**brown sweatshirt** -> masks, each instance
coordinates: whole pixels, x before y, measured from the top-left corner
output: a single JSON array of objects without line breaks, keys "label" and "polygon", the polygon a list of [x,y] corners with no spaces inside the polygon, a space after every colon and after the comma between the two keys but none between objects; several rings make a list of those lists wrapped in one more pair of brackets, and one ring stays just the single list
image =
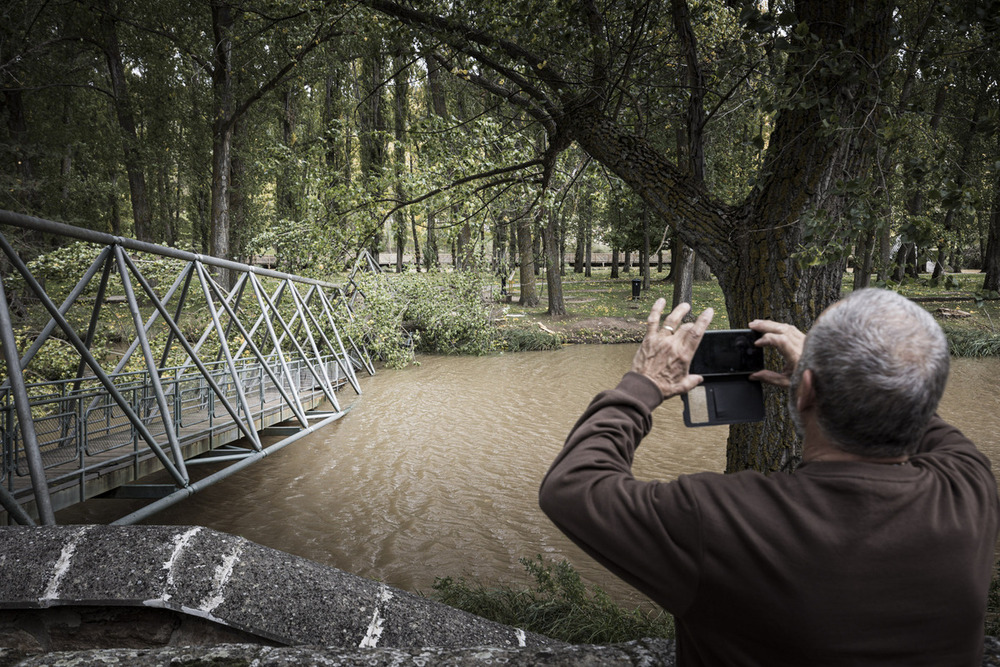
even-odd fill
[{"label": "brown sweatshirt", "polygon": [[599,393],[577,423],[541,485],[539,504],[556,525],[590,555],[676,616],[678,665],[981,665],[984,618],[998,527],[998,490],[987,458],[955,428],[935,416],[928,426],[919,452],[902,465],[850,462],[812,462],[801,465],[794,474],[764,475],[750,471],[727,475],[712,473],[684,475],[672,482],[642,482],[631,476],[631,464],[636,447],[652,426],[651,412],[662,401],[658,388],[644,376],[628,372],[616,389]]}]

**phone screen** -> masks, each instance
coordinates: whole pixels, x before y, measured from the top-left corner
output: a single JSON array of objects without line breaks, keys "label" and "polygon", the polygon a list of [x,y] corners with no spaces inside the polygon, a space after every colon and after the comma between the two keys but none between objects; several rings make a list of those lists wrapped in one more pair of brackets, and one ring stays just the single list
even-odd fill
[{"label": "phone screen", "polygon": [[714,330],[706,331],[693,357],[690,368],[692,374],[706,376],[748,374],[764,369],[764,351],[753,344],[761,334],[748,329],[739,330]]}]

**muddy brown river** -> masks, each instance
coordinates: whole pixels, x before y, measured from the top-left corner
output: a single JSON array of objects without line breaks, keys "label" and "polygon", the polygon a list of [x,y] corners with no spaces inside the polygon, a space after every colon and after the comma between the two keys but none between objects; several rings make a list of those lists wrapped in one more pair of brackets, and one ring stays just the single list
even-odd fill
[{"label": "muddy brown river", "polygon": [[[572,561],[587,582],[599,585],[623,603],[641,603],[643,598],[603,570],[558,532],[537,507],[537,486],[575,420],[596,392],[614,385],[629,366],[636,345],[584,345],[554,351],[483,357],[420,357],[421,365],[361,379],[364,393],[347,416],[321,432],[306,437],[256,465],[156,515],[145,523],[204,525],[409,590],[428,592],[437,576],[471,576],[487,582],[528,583],[518,558],[539,555]],[[670,480],[683,473],[724,469],[727,427],[684,428],[681,417],[682,402],[675,398],[654,412],[654,429],[637,454],[634,473],[641,478]],[[994,471],[1000,473],[1000,360],[955,359],[940,414],[962,428],[994,462]],[[125,501],[93,501],[60,513],[59,523],[108,522],[138,506]],[[345,403],[355,399],[349,390],[342,394]]]}]

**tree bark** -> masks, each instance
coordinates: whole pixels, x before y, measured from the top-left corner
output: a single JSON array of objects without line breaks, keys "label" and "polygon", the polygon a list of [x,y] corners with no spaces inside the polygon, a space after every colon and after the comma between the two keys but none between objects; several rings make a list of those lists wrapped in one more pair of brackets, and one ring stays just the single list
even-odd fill
[{"label": "tree bark", "polygon": [[547,312],[549,316],[565,316],[566,312],[562,287],[560,253],[558,239],[558,215],[544,207],[539,207],[540,214],[546,218],[545,236],[547,294],[548,307]]},{"label": "tree bark", "polygon": [[[360,158],[360,171],[362,179],[372,187],[375,181],[381,177],[385,167],[387,146],[384,135],[387,128],[385,116],[384,73],[383,52],[380,45],[373,40],[361,61],[361,72],[359,84],[358,131]],[[365,231],[370,241],[369,250],[376,258],[384,246],[384,229],[373,227]]]},{"label": "tree bark", "polygon": [[146,182],[140,150],[140,144],[128,94],[127,85],[115,20],[117,9],[110,0],[106,0],[101,21],[104,43],[104,50],[112,87],[113,103],[122,138],[123,158],[128,179],[133,213],[135,239],[152,243],[151,212],[146,187]]},{"label": "tree bark", "polygon": [[[409,81],[408,76],[409,70],[402,55],[398,54],[393,57],[393,67],[395,74],[393,86],[393,121],[394,135],[393,158],[396,197],[399,202],[406,201],[407,195],[403,180],[406,156],[405,142],[408,120]],[[400,208],[395,212],[394,231],[396,250],[396,273],[403,272],[403,257],[406,244],[407,232],[406,209]]]},{"label": "tree bark", "polygon": [[[232,34],[235,23],[231,8],[225,0],[212,0],[211,4],[214,41],[212,79],[213,100],[212,149],[212,177],[210,223],[210,253],[217,258],[230,259],[230,223],[229,194],[233,124]],[[219,268],[218,273],[222,285],[231,285],[231,278],[229,270]]]},{"label": "tree bark", "polygon": [[36,213],[36,187],[34,181],[34,158],[28,129],[23,97],[21,90],[14,88],[3,90],[3,101],[6,108],[7,124],[13,155],[12,173],[16,173],[19,186],[15,194],[15,200],[24,212]]},{"label": "tree bark", "polygon": [[520,281],[520,294],[518,302],[521,306],[533,307],[538,305],[539,299],[536,289],[535,276],[535,269],[532,234],[533,221],[529,215],[524,214],[519,217],[517,228],[518,254],[520,261],[519,277]]},{"label": "tree bark", "polygon": [[859,231],[858,238],[855,246],[853,276],[853,290],[857,291],[868,287],[870,283],[870,279],[873,266],[873,255],[875,239],[875,230],[869,229]]},{"label": "tree bark", "polygon": [[992,211],[990,216],[989,231],[985,255],[984,268],[985,274],[982,289],[986,291],[1000,291],[1000,176],[999,174],[994,186]]}]

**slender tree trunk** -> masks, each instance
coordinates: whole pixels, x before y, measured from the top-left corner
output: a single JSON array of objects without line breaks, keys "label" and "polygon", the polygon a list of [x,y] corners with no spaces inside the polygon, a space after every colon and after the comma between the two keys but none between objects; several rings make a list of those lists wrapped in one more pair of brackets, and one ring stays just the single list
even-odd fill
[{"label": "slender tree trunk", "polygon": [[531,217],[525,214],[520,216],[517,227],[518,254],[520,262],[520,295],[518,303],[522,306],[533,307],[539,304],[535,281],[535,268],[532,233],[533,222]]},{"label": "slender tree trunk", "polygon": [[[230,260],[230,177],[233,124],[232,37],[234,22],[231,6],[224,0],[211,0],[212,18],[214,41],[212,81],[213,95],[211,214],[210,252],[213,256]],[[222,285],[230,285],[232,278],[228,269],[217,269]]]},{"label": "slender tree trunk", "polygon": [[128,177],[133,213],[135,238],[142,241],[152,242],[151,213],[146,187],[146,181],[140,151],[140,144],[130,102],[115,21],[117,9],[110,0],[106,0],[101,21],[104,40],[104,47],[112,88],[113,104],[121,133],[125,168]]},{"label": "slender tree trunk", "polygon": [[648,291],[650,287],[650,256],[651,250],[650,227],[650,214],[648,206],[644,205],[642,215],[643,246],[641,256],[641,274],[643,282],[642,287],[643,291]]},{"label": "slender tree trunk", "polygon": [[985,275],[982,290],[1000,292],[1000,174],[994,185],[992,213],[990,215],[988,238],[986,248],[984,266]]},{"label": "slender tree trunk", "polygon": [[[447,103],[441,72],[441,68],[436,58],[428,53],[424,53],[423,58],[427,72],[428,105],[430,113],[440,118],[446,118],[448,114]],[[427,235],[426,242],[427,255],[431,254],[433,247],[433,261],[428,263],[428,267],[438,265],[437,254],[438,243],[436,237],[435,220],[428,215]]]},{"label": "slender tree trunk", "polygon": [[422,261],[421,254],[421,250],[417,230],[416,216],[411,207],[409,214],[412,236],[414,252],[413,263],[414,269],[418,274],[421,270],[421,265]]},{"label": "slender tree trunk", "polygon": [[672,264],[671,269],[673,285],[672,307],[676,307],[681,303],[691,303],[693,296],[694,261],[695,257],[693,250],[679,239],[675,237],[675,242],[672,246],[671,253]]},{"label": "slender tree trunk", "polygon": [[873,266],[873,255],[875,239],[875,230],[871,229],[866,229],[859,232],[855,248],[855,256],[853,272],[853,290],[858,290],[863,289],[869,286],[871,274]]},{"label": "slender tree trunk", "polygon": [[579,216],[577,221],[576,240],[574,256],[574,273],[582,273],[584,269],[585,238],[584,223],[582,216]]},{"label": "slender tree trunk", "polygon": [[702,259],[700,254],[695,253],[694,258],[694,282],[703,282],[711,280],[712,278],[711,270],[708,264]]},{"label": "slender tree trunk", "polygon": [[[408,119],[409,79],[408,81],[409,69],[406,65],[406,60],[402,54],[396,54],[393,59],[393,69],[396,73],[393,85],[393,119],[394,137],[393,156],[396,197],[399,202],[407,201],[407,194],[403,182],[403,176],[405,172],[406,148],[405,143]],[[396,273],[402,272],[407,233],[406,210],[400,207],[395,214],[394,231],[396,247]]]},{"label": "slender tree trunk", "polygon": [[[61,217],[64,221],[69,218],[70,191],[74,153],[74,146],[72,141],[68,141],[64,147],[61,163],[60,174],[60,213]],[[63,126],[66,131],[72,127],[71,104],[71,98],[67,95],[63,105]],[[67,136],[71,136],[71,132],[67,132]]]},{"label": "slender tree trunk", "polygon": [[[248,262],[250,258],[246,254],[253,234],[247,205],[246,188],[246,168],[243,156],[249,141],[246,124],[238,119],[233,125],[232,150],[230,160],[229,216],[230,220],[230,256],[238,261]],[[301,248],[296,263],[301,267],[306,265],[309,260],[308,248]],[[290,214],[295,215],[294,192],[291,196],[293,209]]]},{"label": "slender tree trunk", "polygon": [[439,266],[438,250],[436,234],[436,216],[432,207],[428,207],[426,215],[426,224],[427,232],[424,257],[426,269],[430,270]]},{"label": "slender tree trunk", "polygon": [[2,91],[4,106],[6,110],[8,131],[13,150],[11,172],[17,175],[20,187],[14,192],[14,199],[24,212],[35,213],[37,188],[34,182],[34,161],[33,146],[28,130],[27,119],[22,92],[18,89],[14,88]]},{"label": "slender tree trunk", "polygon": [[[361,62],[361,72],[359,84],[359,109],[358,113],[359,127],[360,171],[362,179],[370,187],[374,187],[375,181],[381,177],[386,164],[386,142],[384,136],[387,127],[385,115],[384,67],[382,45],[376,40],[371,40]],[[369,250],[376,258],[384,246],[384,229],[374,227],[366,231],[370,241]]]},{"label": "slender tree trunk", "polygon": [[[685,77],[689,95],[686,113],[685,133],[679,129],[677,138],[679,163],[686,157],[686,170],[695,185],[700,187],[704,182],[705,171],[704,132],[705,121],[704,98],[706,89],[703,74],[698,56],[697,41],[690,22],[690,17],[686,0],[671,0],[672,20],[681,45],[681,66]],[[673,306],[693,301],[693,288],[695,265],[694,251],[686,245],[679,235],[675,235],[672,252]]]},{"label": "slender tree trunk", "polygon": [[108,195],[109,204],[111,233],[116,236],[121,236],[122,232],[121,223],[121,213],[118,198],[117,184],[118,180],[118,172],[114,170],[109,175],[110,191]]},{"label": "slender tree trunk", "polygon": [[566,315],[560,271],[559,245],[557,237],[558,233],[558,217],[553,211],[546,211],[544,207],[540,207],[540,213],[548,219],[545,228],[546,271],[548,308],[547,313],[551,316],[562,316]]}]

